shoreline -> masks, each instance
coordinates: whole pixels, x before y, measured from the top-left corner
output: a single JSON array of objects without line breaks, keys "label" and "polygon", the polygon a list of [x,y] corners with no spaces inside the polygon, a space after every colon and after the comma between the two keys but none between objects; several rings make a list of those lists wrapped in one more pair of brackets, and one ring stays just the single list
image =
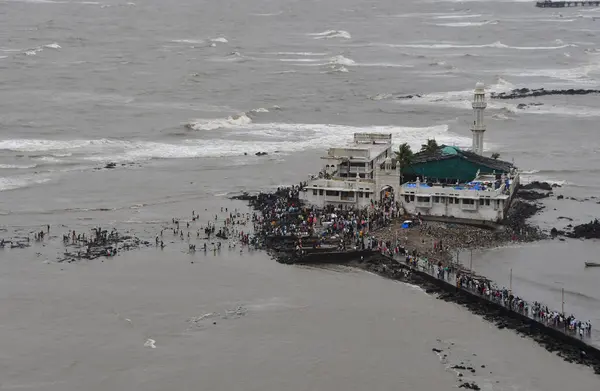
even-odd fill
[{"label": "shoreline", "polygon": [[555,353],[565,361],[590,367],[596,375],[600,375],[600,349],[586,342],[518,312],[486,299],[468,290],[460,289],[443,279],[437,278],[425,272],[401,263],[394,259],[373,251],[369,256],[338,257],[336,262],[331,258],[323,262],[317,261],[317,257],[313,257],[312,261],[306,262],[300,261],[295,263],[313,266],[336,264],[342,266],[351,267],[372,273],[381,277],[417,286],[423,289],[425,293],[432,295],[441,300],[458,304],[476,315],[493,324],[500,329],[510,329],[533,340],[551,353]]},{"label": "shoreline", "polygon": [[[444,279],[444,275],[460,274],[470,280],[471,288],[484,287],[495,295],[500,291],[489,279],[466,271],[453,262],[453,252],[467,248],[491,248],[516,241],[523,242],[534,242],[552,237],[536,226],[529,224],[526,220],[545,207],[536,202],[530,203],[522,199],[546,198],[553,188],[546,183],[533,183],[524,187],[525,196],[514,200],[504,225],[498,229],[475,228],[460,224],[430,223],[422,224],[419,229],[414,227],[405,229],[407,237],[399,237],[397,224],[407,217],[398,214],[384,225],[365,231],[375,239],[369,238],[367,247],[363,236],[358,234],[356,224],[362,214],[345,210],[336,210],[336,221],[342,221],[342,229],[338,231],[327,228],[328,236],[342,242],[337,247],[321,248],[326,235],[316,234],[317,224],[313,218],[318,217],[319,224],[326,213],[317,209],[302,208],[300,201],[286,189],[279,189],[273,193],[253,195],[245,194],[232,198],[246,201],[265,218],[256,228],[256,236],[262,238],[263,246],[278,263],[291,264],[350,266],[376,274],[382,277],[420,286],[429,294],[435,294],[438,299],[458,304],[502,329],[507,328],[532,339],[551,352],[555,352],[566,361],[591,367],[596,375],[600,375],[600,350],[591,344],[570,335],[566,330],[569,323],[575,325],[574,332],[585,330],[586,338],[592,333],[584,322],[549,309],[540,303],[529,303],[516,295],[503,293],[501,304],[455,286]],[[279,233],[277,226],[286,227],[291,220],[287,209],[290,205],[294,210],[294,217],[303,216],[311,221],[295,231]],[[425,260],[431,269],[436,269],[441,276],[433,276],[408,264],[422,262],[421,255],[432,257]],[[412,254],[407,257],[407,264],[403,264],[393,258],[394,254]],[[529,316],[529,310],[538,317],[534,319]],[[354,220],[354,228],[348,223]],[[366,227],[362,222],[358,227]],[[507,302],[512,308],[505,307]]]}]

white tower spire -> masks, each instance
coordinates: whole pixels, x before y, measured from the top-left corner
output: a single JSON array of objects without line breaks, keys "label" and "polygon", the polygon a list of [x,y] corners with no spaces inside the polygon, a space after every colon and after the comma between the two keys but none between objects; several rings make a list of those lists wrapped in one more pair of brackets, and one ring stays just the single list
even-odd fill
[{"label": "white tower spire", "polygon": [[486,107],[484,84],[479,81],[476,85],[474,92],[474,98],[472,104],[474,115],[473,125],[471,126],[472,136],[472,152],[481,155],[483,154],[483,140],[486,127],[484,123],[484,110]]}]

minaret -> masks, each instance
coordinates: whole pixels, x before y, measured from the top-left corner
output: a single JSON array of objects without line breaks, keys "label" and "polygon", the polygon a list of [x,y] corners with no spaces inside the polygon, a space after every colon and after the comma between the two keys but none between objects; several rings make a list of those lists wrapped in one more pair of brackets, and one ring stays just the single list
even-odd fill
[{"label": "minaret", "polygon": [[484,84],[479,81],[476,85],[474,92],[474,98],[472,103],[474,118],[473,125],[471,126],[472,136],[472,152],[481,155],[483,154],[483,140],[486,127],[484,123],[484,110],[486,107]]}]

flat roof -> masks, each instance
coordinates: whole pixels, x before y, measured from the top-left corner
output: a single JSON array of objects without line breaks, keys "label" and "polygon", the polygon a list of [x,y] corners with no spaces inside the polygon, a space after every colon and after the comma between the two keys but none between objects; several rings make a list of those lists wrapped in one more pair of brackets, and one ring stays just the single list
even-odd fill
[{"label": "flat roof", "polygon": [[366,158],[363,156],[353,156],[352,151],[368,151],[368,159],[371,160],[375,158],[384,152],[388,149],[391,148],[391,144],[373,144],[355,143],[351,143],[345,146],[335,147],[329,148],[328,154],[334,151],[339,152],[334,156],[329,155],[325,157],[328,158],[339,157],[350,158],[359,160]]}]

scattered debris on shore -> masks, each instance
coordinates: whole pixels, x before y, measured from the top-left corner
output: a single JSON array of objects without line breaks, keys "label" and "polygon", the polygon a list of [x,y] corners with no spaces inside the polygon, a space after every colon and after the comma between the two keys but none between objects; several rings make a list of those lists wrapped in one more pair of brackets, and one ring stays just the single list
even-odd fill
[{"label": "scattered debris on shore", "polygon": [[[63,236],[63,242],[67,248],[62,256],[57,262],[66,262],[71,263],[81,259],[92,260],[101,257],[110,257],[115,256],[120,252],[136,249],[142,246],[150,246],[150,242],[142,240],[134,236],[121,234],[115,229],[108,231],[99,227],[93,229],[93,235],[87,236],[84,234],[76,234],[74,230],[69,234]],[[75,249],[68,252],[69,248]]]}]

